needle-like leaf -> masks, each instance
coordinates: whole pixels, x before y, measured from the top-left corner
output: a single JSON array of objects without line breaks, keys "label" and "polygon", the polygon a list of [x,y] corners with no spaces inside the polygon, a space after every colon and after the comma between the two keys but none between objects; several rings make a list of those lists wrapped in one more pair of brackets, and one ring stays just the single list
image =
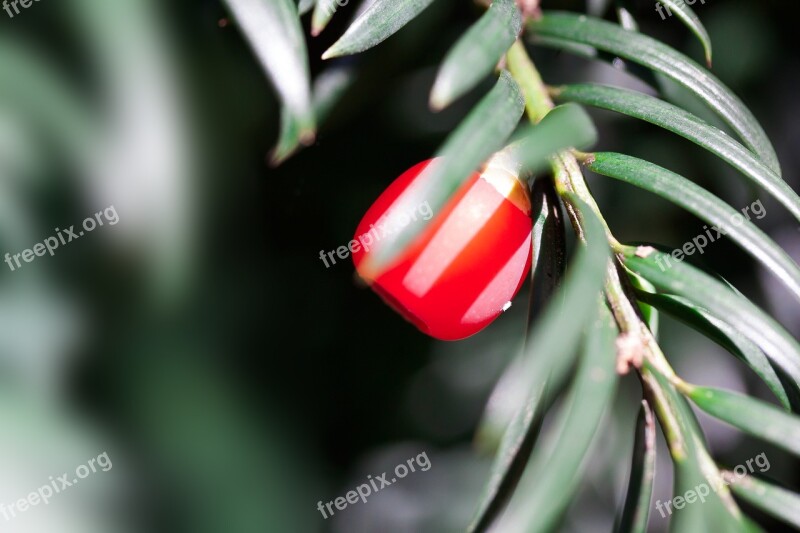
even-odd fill
[{"label": "needle-like leaf", "polygon": [[717,418],[754,436],[772,443],[800,457],[800,417],[794,414],[788,413],[774,406],[750,397],[724,390],[690,385],[684,385],[684,392],[700,409]]},{"label": "needle-like leaf", "polygon": [[637,419],[634,445],[627,493],[622,515],[616,533],[646,533],[650,509],[656,463],[656,431],[654,414],[647,400],[643,400]]},{"label": "needle-like leaf", "polygon": [[725,477],[734,480],[730,486],[735,495],[771,515],[786,522],[795,528],[800,530],[800,495],[750,476],[739,479],[737,474],[733,472],[724,472]]},{"label": "needle-like leaf", "polygon": [[[667,13],[673,14],[685,24],[699,40],[703,47],[707,65],[711,68],[712,60],[712,48],[710,36],[697,15],[683,0],[660,0],[666,9]],[[665,18],[662,14],[662,19]]]},{"label": "needle-like leaf", "polygon": [[333,110],[345,94],[354,84],[358,73],[353,65],[340,63],[331,65],[317,76],[314,81],[312,95],[314,113],[320,128],[324,124]]},{"label": "needle-like leaf", "polygon": [[666,434],[670,435],[668,441],[674,441],[670,448],[673,460],[675,480],[673,494],[685,498],[689,491],[695,492],[699,486],[705,484],[708,490],[702,505],[685,505],[680,509],[672,509],[668,506],[673,502],[656,502],[655,506],[662,518],[670,516],[670,530],[677,533],[685,531],[752,531],[746,519],[742,514],[727,487],[715,485],[718,490],[712,490],[709,485],[721,481],[719,470],[708,452],[699,422],[687,401],[666,378],[653,368],[650,362],[646,360],[642,373],[650,395],[659,398],[659,417]]},{"label": "needle-like leaf", "polygon": [[637,291],[637,298],[673,316],[701,333],[721,346],[740,359],[746,364],[761,378],[788,411],[791,407],[790,400],[784,387],[775,371],[761,349],[738,331],[722,320],[712,315],[706,310],[684,298],[662,294],[655,294],[645,291]]},{"label": "needle-like leaf", "polygon": [[298,5],[298,15],[302,16],[309,12],[316,4],[316,0],[299,0]]},{"label": "needle-like leaf", "polygon": [[311,144],[315,134],[315,121],[312,108],[309,70],[306,47],[296,5],[293,0],[225,0],[230,10],[242,29],[249,43],[271,80],[282,102],[280,139],[272,155],[272,164],[277,164],[289,157],[301,144]]},{"label": "needle-like leaf", "polygon": [[[494,87],[478,104],[447,139],[437,154],[439,158],[427,166],[414,183],[393,205],[393,209],[403,210],[411,206],[415,209],[424,202],[428,203],[435,214],[467,178],[474,172],[495,152],[502,147],[518,123],[524,108],[523,99],[518,87],[507,71],[503,71]],[[379,241],[373,249],[372,256],[362,263],[362,271],[377,273],[424,228],[425,220],[413,220],[389,239]]]},{"label": "needle-like leaf", "polygon": [[499,61],[516,39],[521,29],[522,21],[521,15],[514,0],[494,0],[491,6],[475,24],[462,35],[446,56],[439,69],[430,97],[430,106],[435,110],[441,110],[471,89],[493,70]]},{"label": "needle-like leaf", "polygon": [[781,368],[792,380],[795,387],[800,381],[800,345],[781,325],[747,299],[733,291],[725,284],[687,264],[674,260],[670,255],[659,252],[651,248],[642,247],[625,253],[623,261],[626,266],[649,281],[661,292],[685,298],[697,306],[705,308],[715,316],[722,316],[732,326],[758,345],[764,352],[773,364]]},{"label": "needle-like leaf", "polygon": [[323,55],[323,59],[352,54],[364,51],[377,45],[395,33],[418,15],[431,4],[433,0],[375,0],[369,8],[351,24],[342,37],[333,44]]},{"label": "needle-like leaf", "polygon": [[600,425],[605,411],[611,402],[617,381],[615,343],[617,328],[608,309],[601,303],[600,310],[588,332],[575,379],[552,430],[535,449],[515,494],[497,529],[501,531],[525,531],[530,533],[550,531],[569,504],[581,480],[581,468]]},{"label": "needle-like leaf", "polygon": [[340,6],[338,0],[315,0],[314,10],[312,15],[311,26],[311,32],[312,36],[317,36],[322,32]]},{"label": "needle-like leaf", "polygon": [[[563,282],[566,264],[566,238],[564,221],[560,203],[552,181],[544,178],[535,181],[531,194],[533,226],[532,237],[532,263],[530,277],[530,290],[528,316],[528,334],[532,331],[535,322],[550,305],[562,305],[563,291],[556,292]],[[488,400],[476,434],[476,443],[483,452],[495,453],[499,447],[504,433],[514,415],[518,405],[512,403],[514,394],[509,392],[520,388],[519,382],[525,379],[520,373],[522,363],[520,354],[508,366],[496,384]],[[560,380],[554,380],[551,375],[551,390],[560,388]]]},{"label": "needle-like leaf", "polygon": [[[660,321],[660,317],[659,310],[640,299],[638,305],[643,318],[644,318],[648,327],[652,333],[654,338],[658,338],[658,332]],[[655,287],[647,281],[632,272],[628,271],[630,281],[634,290],[641,290],[651,292],[655,292]]]},{"label": "needle-like leaf", "polygon": [[534,38],[538,35],[552,37],[593,47],[646,66],[667,76],[696,94],[710,107],[716,111],[773,172],[780,175],[780,167],[772,145],[758,122],[746,106],[719,80],[695,62],[672,48],[656,40],[636,32],[628,31],[617,25],[594,18],[565,12],[547,12],[539,19],[530,21],[528,26]]},{"label": "needle-like leaf", "polygon": [[553,109],[536,125],[526,124],[514,135],[515,142],[511,144],[507,150],[510,158],[526,173],[536,173],[549,168],[549,158],[554,154],[570,147],[582,149],[593,145],[597,139],[597,131],[592,120],[582,108],[574,104],[559,106]]},{"label": "needle-like leaf", "polygon": [[534,184],[531,193],[531,201],[533,222],[532,241],[531,290],[529,302],[528,325],[530,329],[535,318],[539,316],[563,280],[566,263],[566,239],[564,219],[559,200],[552,181],[548,179],[537,179]]},{"label": "needle-like leaf", "polygon": [[[540,403],[546,382],[554,383],[563,380],[573,360],[581,338],[580,333],[595,314],[596,306],[586,305],[587,297],[600,294],[610,253],[606,245],[605,234],[601,224],[586,206],[575,198],[575,205],[582,206],[588,245],[580,247],[568,272],[563,285],[552,301],[559,302],[563,293],[563,305],[551,305],[534,327],[519,364],[517,378],[506,390],[511,402],[518,406],[516,412],[504,435],[492,468],[489,480],[479,502],[469,531],[484,530],[492,522],[504,504],[516,481],[512,474],[524,468],[526,457],[519,454],[535,419],[541,416]],[[612,377],[604,374],[604,384]]]},{"label": "needle-like leaf", "polygon": [[649,122],[673,132],[695,143],[721,158],[739,171],[746,177],[769,192],[800,221],[800,197],[777,174],[773,172],[750,151],[722,131],[708,124],[696,116],[678,107],[656,98],[633,91],[614,87],[592,84],[577,84],[556,88],[555,92],[559,100],[570,101],[617,112]]},{"label": "needle-like leaf", "polygon": [[750,213],[735,210],[720,199],[696,184],[677,174],[647,161],[617,153],[604,152],[592,155],[586,166],[596,173],[617,179],[652,192],[682,207],[711,225],[711,230],[706,225],[701,232],[683,247],[686,254],[703,253],[706,246],[710,245],[715,241],[714,234],[727,236],[739,245],[783,282],[800,301],[800,269],[782,248],[750,221]]}]

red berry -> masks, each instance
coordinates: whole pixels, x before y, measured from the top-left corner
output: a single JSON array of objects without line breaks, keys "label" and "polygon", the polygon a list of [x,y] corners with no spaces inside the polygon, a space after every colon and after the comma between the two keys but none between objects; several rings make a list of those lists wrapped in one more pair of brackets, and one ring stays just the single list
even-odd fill
[{"label": "red berry", "polygon": [[[503,168],[495,161],[489,163],[482,173],[474,173],[434,217],[426,202],[404,216],[427,219],[432,217],[425,228],[371,283],[371,287],[392,307],[423,332],[441,340],[458,340],[477,333],[500,315],[520,289],[531,263],[531,233],[530,202],[526,186],[511,172]],[[367,277],[359,266],[374,249],[377,239],[392,239],[391,225],[385,235],[377,227],[388,219],[402,222],[403,214],[392,212],[392,204],[414,181],[433,159],[418,164],[406,171],[389,186],[369,209],[360,223],[354,236],[363,246],[352,254],[356,269],[362,277]]]}]

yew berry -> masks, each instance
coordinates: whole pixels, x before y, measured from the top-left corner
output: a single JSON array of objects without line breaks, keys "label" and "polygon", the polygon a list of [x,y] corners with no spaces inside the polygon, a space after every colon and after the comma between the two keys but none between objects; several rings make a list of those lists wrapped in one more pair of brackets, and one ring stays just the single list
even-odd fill
[{"label": "yew berry", "polygon": [[429,207],[427,212],[393,213],[392,207],[396,199],[411,186],[431,160],[419,163],[402,174],[386,189],[369,209],[359,224],[354,238],[363,244],[352,255],[357,272],[363,278],[367,277],[360,266],[373,250],[375,239],[392,239],[392,223],[408,222],[404,219],[427,214],[430,219],[423,231],[409,243],[399,255],[369,283],[383,300],[424,333],[441,340],[458,340],[477,333],[505,311],[520,288],[531,263],[531,207],[526,185],[512,172],[503,167],[501,158],[493,158],[482,172],[473,174],[434,216]]}]

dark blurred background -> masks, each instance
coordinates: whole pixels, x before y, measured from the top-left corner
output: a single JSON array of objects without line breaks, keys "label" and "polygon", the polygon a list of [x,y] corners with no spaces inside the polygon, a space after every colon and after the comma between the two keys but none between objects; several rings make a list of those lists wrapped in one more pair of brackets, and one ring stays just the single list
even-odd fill
[{"label": "dark blurred background", "polygon": [[[0,238],[4,252],[17,253],[113,204],[120,223],[101,228],[16,271],[1,269],[0,295],[0,502],[9,504],[106,450],[114,467],[1,525],[0,531],[67,532],[459,531],[468,522],[490,462],[472,447],[474,431],[493,386],[518,347],[525,325],[525,297],[480,335],[452,344],[426,338],[355,281],[350,260],[326,268],[318,254],[347,243],[371,201],[402,171],[433,154],[449,132],[491,84],[491,80],[439,115],[427,110],[428,94],[442,56],[482,10],[468,1],[438,0],[418,19],[378,47],[356,57],[322,63],[318,56],[343,32],[358,7],[356,0],[341,8],[324,34],[308,39],[312,72],[318,80],[336,73],[346,91],[326,113],[316,142],[275,170],[266,161],[279,125],[277,102],[268,81],[223,4],[217,1],[41,0],[12,19],[0,10]],[[714,42],[714,72],[746,102],[774,141],[788,184],[800,188],[799,67],[794,3],[786,1],[709,0],[693,5]],[[781,207],[747,187],[735,171],[691,143],[652,126],[607,113],[593,112],[601,133],[598,149],[619,151],[648,159],[693,179],[741,209],[760,197],[768,214],[758,223],[800,261],[800,229]],[[566,531],[608,531],[624,493],[640,385],[628,376],[595,447],[581,493],[562,528]],[[655,196],[591,175],[589,183],[618,238],[677,247],[702,231],[703,223]],[[769,396],[737,360],[680,324],[663,317],[660,340],[679,373],[688,380]],[[796,335],[800,334],[800,312],[775,281],[734,245],[724,241],[710,246],[701,260],[777,316]],[[764,451],[772,464],[767,476],[798,489],[797,464],[777,450],[702,417],[714,456],[732,467]],[[653,91],[623,69],[543,49],[532,50],[547,83],[594,80]],[[432,466],[325,520],[316,508],[424,451]],[[662,21],[649,1],[640,0],[632,10],[643,30],[701,61],[701,47],[675,17]],[[660,453],[655,498],[669,499],[672,472],[666,453]],[[543,0],[544,7],[586,11],[584,2]],[[652,530],[660,532],[666,523],[653,511]],[[697,104],[677,91],[670,96],[690,107]]]}]

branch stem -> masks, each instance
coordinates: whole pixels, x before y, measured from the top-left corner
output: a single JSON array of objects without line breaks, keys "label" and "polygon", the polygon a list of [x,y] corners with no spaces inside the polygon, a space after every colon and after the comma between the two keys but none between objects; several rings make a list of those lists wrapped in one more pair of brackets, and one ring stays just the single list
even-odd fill
[{"label": "branch stem", "polygon": [[[651,401],[657,414],[672,455],[677,460],[685,459],[687,452],[687,446],[679,420],[680,415],[669,400],[654,372],[663,376],[673,384],[682,383],[669,364],[653,336],[641,318],[635,299],[631,298],[619,269],[623,268],[613,257],[608,264],[605,292],[608,303],[623,335],[628,335],[640,344],[639,353],[646,362],[642,369],[642,361],[637,361],[645,393]],[[606,232],[608,243],[617,254],[626,248],[613,235],[586,183],[579,162],[586,163],[592,160],[593,155],[566,149],[551,158],[551,166],[556,190],[565,206],[576,233],[582,241],[586,239],[580,212],[573,204],[568,193],[573,194],[588,205],[601,222]],[[507,53],[507,67],[524,94],[527,115],[530,121],[535,124],[542,120],[554,106],[548,89],[522,43],[518,39]]]}]

